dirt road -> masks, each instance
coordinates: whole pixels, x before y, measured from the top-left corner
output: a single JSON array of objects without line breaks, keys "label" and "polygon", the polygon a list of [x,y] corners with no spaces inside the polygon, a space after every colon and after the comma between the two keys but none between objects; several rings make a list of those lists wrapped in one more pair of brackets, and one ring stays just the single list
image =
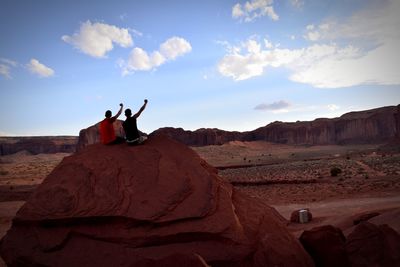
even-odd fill
[{"label": "dirt road", "polygon": [[[287,219],[290,220],[290,216],[292,211],[304,208],[309,208],[313,216],[313,220],[306,224],[298,224],[290,223],[288,226],[291,231],[298,237],[303,231],[317,226],[329,224],[336,226],[345,231],[345,234],[351,231],[353,224],[353,220],[359,216],[360,214],[374,212],[384,213],[391,210],[400,209],[400,195],[392,195],[390,196],[375,198],[376,197],[366,198],[358,198],[334,200],[330,201],[314,202],[303,204],[271,205],[281,214]],[[393,222],[386,222],[395,229],[399,229],[400,217],[396,225],[390,225]]]}]

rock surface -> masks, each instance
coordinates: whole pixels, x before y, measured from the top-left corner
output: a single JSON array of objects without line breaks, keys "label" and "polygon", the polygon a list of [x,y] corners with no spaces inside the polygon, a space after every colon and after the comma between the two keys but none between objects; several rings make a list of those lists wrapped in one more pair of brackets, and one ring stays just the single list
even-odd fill
[{"label": "rock surface", "polygon": [[51,153],[71,153],[75,152],[78,138],[74,136],[53,136],[44,137],[0,137],[0,156],[2,156],[16,153],[20,151],[27,151],[33,155],[44,153],[48,154]]},{"label": "rock surface", "polygon": [[166,266],[179,254],[179,260],[175,260],[178,265],[187,266],[184,262],[196,262],[197,266],[208,264],[214,266],[313,266],[312,260],[299,243],[287,230],[285,219],[272,208],[255,199],[239,193],[229,184],[218,177],[216,170],[205,162],[193,150],[164,136],[152,136],[143,145],[130,147],[124,144],[109,146],[98,144],[89,146],[63,160],[35,191],[14,218],[12,227],[1,242],[0,253],[8,266]]},{"label": "rock surface", "polygon": [[[85,129],[80,130],[79,135],[78,142],[76,148],[78,152],[86,146],[93,144],[100,143],[100,131],[99,133],[100,122]],[[124,137],[124,131],[122,125],[123,120],[116,120],[113,124],[116,136],[123,137]]]},{"label": "rock surface", "polygon": [[361,222],[348,237],[346,243],[346,250],[352,267],[365,267],[372,266],[387,267],[400,266],[400,234],[387,225],[380,225],[378,226],[368,222]]},{"label": "rock surface", "polygon": [[309,122],[284,123],[280,122],[275,122],[264,127],[262,127],[250,132],[243,137],[246,141],[254,140],[263,140],[271,142],[290,144],[309,144],[313,145],[336,144],[347,144],[374,143],[385,142],[396,136],[396,118],[398,111],[397,106],[390,106],[364,111],[347,113],[338,118],[330,119],[319,119]]},{"label": "rock surface", "polygon": [[204,128],[193,131],[190,131],[179,128],[166,127],[164,128],[160,128],[153,133],[160,133],[168,136],[173,139],[190,146],[198,146],[217,145],[221,145],[231,141],[242,140],[244,133],[238,132],[234,132],[217,129],[206,129]]},{"label": "rock surface", "polygon": [[316,227],[310,230],[306,231],[300,236],[300,240],[304,247],[313,258],[316,266],[333,267],[343,267],[350,266],[345,246],[345,242],[346,240],[341,230],[340,229],[330,225],[326,225],[324,226]]}]

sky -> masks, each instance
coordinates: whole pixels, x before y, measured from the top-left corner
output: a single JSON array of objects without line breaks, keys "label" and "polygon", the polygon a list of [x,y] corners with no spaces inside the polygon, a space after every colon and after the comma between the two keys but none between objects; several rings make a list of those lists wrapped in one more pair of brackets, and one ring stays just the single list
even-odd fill
[{"label": "sky", "polygon": [[179,127],[189,130],[201,128],[217,128],[225,130],[249,131],[276,121],[287,122],[337,117],[347,112],[400,104],[400,0],[268,0],[140,1],[39,1],[0,0],[0,136],[61,135],[78,135],[80,130],[101,121],[107,109],[116,114],[120,103],[136,112],[142,105],[145,98],[150,102],[138,120],[139,129],[148,133],[162,127]]}]

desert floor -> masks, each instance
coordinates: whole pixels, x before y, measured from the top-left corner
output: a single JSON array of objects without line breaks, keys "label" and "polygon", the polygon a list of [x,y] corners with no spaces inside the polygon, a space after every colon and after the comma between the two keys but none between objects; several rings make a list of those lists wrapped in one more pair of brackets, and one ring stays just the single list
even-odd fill
[{"label": "desert floor", "polygon": [[[353,220],[361,214],[375,212],[390,214],[389,219],[395,222],[391,226],[400,232],[400,153],[387,152],[382,150],[379,145],[319,146],[293,146],[269,143],[260,141],[254,142],[240,142],[236,141],[219,146],[194,147],[195,151],[210,164],[216,167],[219,171],[219,175],[229,181],[240,191],[253,196],[276,208],[288,220],[292,211],[302,208],[309,208],[313,216],[313,220],[305,224],[288,223],[289,230],[298,236],[303,230],[324,224],[332,224],[344,229],[348,229],[353,225]],[[54,168],[64,157],[70,155],[65,153],[31,155],[25,152],[20,152],[15,154],[0,157],[0,238],[4,236],[11,225],[12,219],[30,193]],[[331,176],[331,170],[334,166],[342,171],[336,176]],[[4,262],[0,260],[0,266],[4,266]]]}]

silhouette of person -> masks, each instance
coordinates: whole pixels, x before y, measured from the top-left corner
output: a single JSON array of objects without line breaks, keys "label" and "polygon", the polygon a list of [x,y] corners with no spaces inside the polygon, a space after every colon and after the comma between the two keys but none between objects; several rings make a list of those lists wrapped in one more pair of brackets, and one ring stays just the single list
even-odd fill
[{"label": "silhouette of person", "polygon": [[105,118],[100,124],[100,132],[101,142],[104,144],[115,144],[124,142],[124,139],[121,137],[117,137],[115,134],[114,128],[113,124],[120,115],[122,113],[123,105],[121,102],[120,107],[120,108],[117,114],[113,117],[110,116],[112,116],[112,112],[108,109],[105,113]]},{"label": "silhouette of person", "polygon": [[145,98],[143,106],[141,107],[137,113],[132,116],[132,113],[130,109],[126,109],[125,112],[126,119],[123,123],[123,128],[125,132],[126,138],[126,142],[130,145],[132,145],[139,144],[143,142],[148,138],[145,136],[141,136],[138,130],[137,125],[137,119],[145,109],[148,102],[147,98],[146,100]]}]

